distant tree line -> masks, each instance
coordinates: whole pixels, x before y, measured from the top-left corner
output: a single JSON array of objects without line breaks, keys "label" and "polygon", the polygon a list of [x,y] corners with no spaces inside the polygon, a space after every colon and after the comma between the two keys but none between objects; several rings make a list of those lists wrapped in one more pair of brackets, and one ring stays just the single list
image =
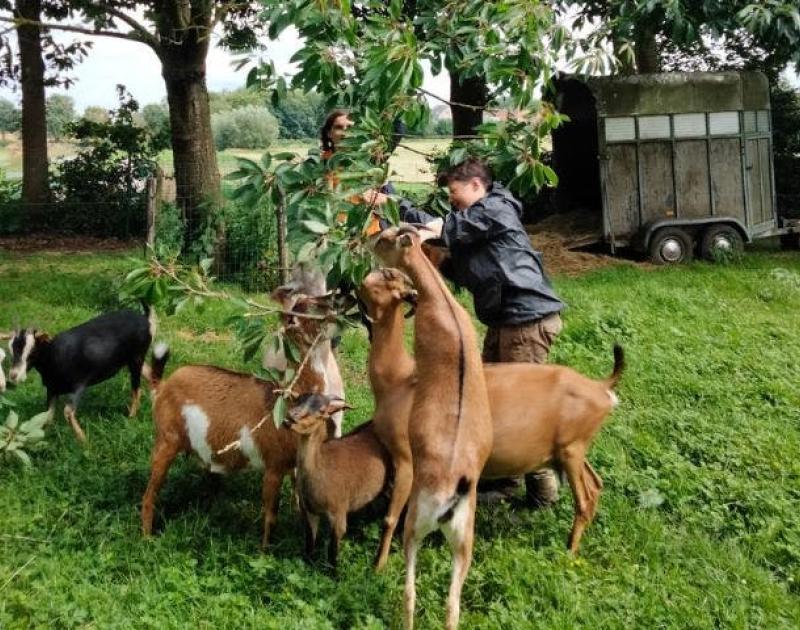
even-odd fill
[{"label": "distant tree line", "polygon": [[[328,111],[321,97],[315,93],[304,93],[298,90],[291,91],[277,104],[270,103],[263,93],[243,88],[231,91],[211,92],[209,96],[212,126],[216,148],[222,150],[229,148],[267,148],[277,139],[292,139],[301,140],[316,139],[321,125]],[[55,92],[46,99],[47,134],[51,141],[66,140],[69,124],[82,118],[97,123],[109,122],[110,110],[99,106],[86,106],[82,116],[78,116],[73,97]],[[168,104],[163,101],[146,105],[132,116],[132,123],[147,130],[154,145],[160,150],[172,146]],[[21,109],[7,99],[0,98],[0,133],[17,132],[21,126]],[[452,134],[452,121],[449,117],[431,121],[419,135],[448,137]]]}]

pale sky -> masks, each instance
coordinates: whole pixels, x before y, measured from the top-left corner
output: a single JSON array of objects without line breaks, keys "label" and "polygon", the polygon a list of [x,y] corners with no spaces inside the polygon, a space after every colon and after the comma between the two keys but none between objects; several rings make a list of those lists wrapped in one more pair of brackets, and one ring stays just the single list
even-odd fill
[{"label": "pale sky", "polygon": [[[107,108],[116,107],[118,103],[115,86],[121,82],[142,105],[163,100],[166,94],[159,61],[150,48],[142,44],[111,38],[82,36],[82,39],[94,41],[94,45],[85,61],[76,67],[71,74],[77,81],[69,90],[58,89],[50,90],[48,94],[54,91],[69,94],[75,101],[76,109],[80,114],[88,106],[95,105]],[[213,45],[207,59],[207,84],[211,91],[231,90],[244,86],[247,69],[236,72],[231,65],[237,57]],[[299,39],[295,31],[291,28],[278,40],[270,43],[265,56],[273,60],[279,72],[285,72],[291,69],[289,59],[299,46]],[[449,80],[445,72],[435,77],[426,72],[424,88],[444,98],[449,96]],[[0,91],[0,95],[19,104],[20,93],[4,86]],[[788,70],[784,75],[791,82],[800,88],[800,76]],[[59,33],[56,38],[67,43],[73,39],[73,34]]]},{"label": "pale sky", "polygon": [[[49,90],[48,95],[53,92],[65,93],[74,98],[77,112],[82,112],[87,106],[96,105],[106,108],[116,107],[118,103],[115,86],[121,82],[142,105],[163,100],[166,95],[160,64],[154,52],[143,44],[107,37],[82,37],[88,41],[93,41],[94,45],[88,56],[70,75],[78,80],[69,90],[57,89]],[[248,67],[236,72],[232,66],[233,61],[240,57],[213,45],[207,59],[207,84],[211,91],[233,90],[244,86]],[[299,47],[299,39],[294,29],[285,31],[283,36],[275,42],[269,42],[265,57],[273,60],[279,73],[291,70],[289,59]],[[449,80],[444,73],[436,77],[426,73],[425,88],[445,98],[449,96]],[[9,88],[0,88],[0,96],[19,103],[20,93]],[[62,34],[57,37],[61,41],[71,41],[72,34]]]}]

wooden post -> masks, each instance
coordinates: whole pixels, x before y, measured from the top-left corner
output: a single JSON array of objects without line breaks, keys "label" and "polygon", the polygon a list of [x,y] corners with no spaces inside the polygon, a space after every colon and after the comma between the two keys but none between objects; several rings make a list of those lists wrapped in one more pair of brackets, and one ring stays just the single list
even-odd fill
[{"label": "wooden post", "polygon": [[281,196],[280,203],[276,204],[277,234],[278,256],[279,274],[281,285],[286,284],[289,280],[288,257],[287,234],[287,222],[283,196]]},{"label": "wooden post", "polygon": [[154,249],[155,243],[157,213],[158,201],[156,177],[151,176],[147,181],[147,233],[146,242],[149,249]]}]

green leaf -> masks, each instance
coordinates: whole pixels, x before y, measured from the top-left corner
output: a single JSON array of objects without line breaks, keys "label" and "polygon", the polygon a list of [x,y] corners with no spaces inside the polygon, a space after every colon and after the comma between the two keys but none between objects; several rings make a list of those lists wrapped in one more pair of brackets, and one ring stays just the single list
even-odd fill
[{"label": "green leaf", "polygon": [[17,413],[11,410],[8,415],[5,424],[6,427],[12,430],[17,428],[18,423],[19,419]]},{"label": "green leaf", "polygon": [[275,426],[279,428],[282,424],[286,416],[287,406],[287,401],[283,396],[279,396],[276,400],[273,409],[273,419]]},{"label": "green leaf", "polygon": [[33,431],[40,430],[47,424],[49,417],[49,412],[42,412],[37,414],[19,426],[19,430],[29,434]]},{"label": "green leaf", "polygon": [[16,449],[12,451],[16,456],[25,466],[29,467],[33,464],[28,454],[21,450]]},{"label": "green leaf", "polygon": [[309,231],[316,234],[324,234],[328,233],[330,229],[329,226],[317,221],[311,220],[306,220],[301,222],[304,227]]}]

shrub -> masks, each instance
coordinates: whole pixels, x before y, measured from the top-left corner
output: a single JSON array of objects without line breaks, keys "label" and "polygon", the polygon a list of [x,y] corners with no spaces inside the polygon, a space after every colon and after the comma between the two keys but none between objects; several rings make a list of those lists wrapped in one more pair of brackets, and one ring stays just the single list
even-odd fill
[{"label": "shrub", "polygon": [[185,222],[182,216],[181,211],[175,204],[167,202],[163,202],[158,211],[156,221],[154,250],[157,256],[161,259],[168,259],[179,254],[183,245],[183,239],[185,231]]},{"label": "shrub", "polygon": [[212,125],[216,149],[223,150],[231,147],[252,149],[269,147],[278,137],[279,127],[276,119],[265,107],[247,106],[236,110],[220,112],[212,115]]},{"label": "shrub", "polygon": [[87,234],[123,236],[143,233],[145,221],[146,180],[153,173],[155,166],[155,151],[147,131],[137,126],[134,121],[134,115],[138,110],[138,103],[119,85],[120,107],[109,112],[109,122],[103,123],[82,119],[70,125],[70,130],[83,147],[76,156],[59,162],[52,180],[53,195],[59,206],[60,213],[50,213],[47,227]]}]

